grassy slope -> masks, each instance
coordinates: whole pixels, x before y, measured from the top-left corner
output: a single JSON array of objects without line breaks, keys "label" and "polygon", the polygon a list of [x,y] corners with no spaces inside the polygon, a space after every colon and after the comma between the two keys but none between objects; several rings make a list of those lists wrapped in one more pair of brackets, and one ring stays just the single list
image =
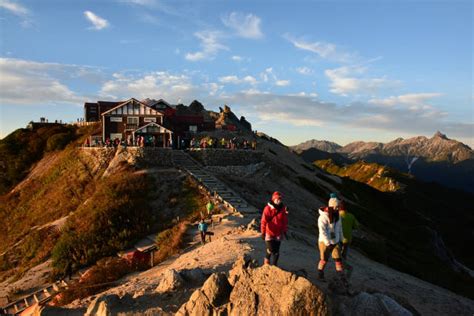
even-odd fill
[{"label": "grassy slope", "polygon": [[314,162],[314,165],[330,173],[343,177],[347,177],[358,182],[364,183],[382,192],[393,192],[399,190],[405,181],[410,178],[409,176],[401,173],[391,168],[374,163],[368,163],[360,161],[344,166],[340,166],[330,159],[325,160],[318,160]]},{"label": "grassy slope", "polygon": [[[105,256],[114,255],[118,251],[130,246],[137,240],[150,232],[170,228],[172,217],[178,214],[184,219],[188,214],[192,220],[199,208],[204,206],[202,195],[194,184],[188,181],[172,179],[167,183],[156,181],[145,174],[137,175],[132,167],[125,165],[116,174],[102,179],[106,164],[97,170],[76,146],[82,142],[88,130],[77,133],[77,140],[63,150],[42,153],[44,159],[38,162],[37,169],[42,169],[35,176],[31,177],[13,192],[0,196],[0,221],[8,224],[0,233],[0,253],[6,252],[0,259],[0,279],[14,274],[19,278],[27,269],[48,259],[54,249],[54,265],[58,273],[64,270],[65,262],[70,261],[75,269],[88,265]],[[71,214],[61,232],[51,227],[37,229],[43,225]],[[164,204],[175,210],[168,215],[160,211]],[[148,202],[152,200],[162,201],[151,206]],[[177,188],[173,191],[164,189],[171,188]]]}]

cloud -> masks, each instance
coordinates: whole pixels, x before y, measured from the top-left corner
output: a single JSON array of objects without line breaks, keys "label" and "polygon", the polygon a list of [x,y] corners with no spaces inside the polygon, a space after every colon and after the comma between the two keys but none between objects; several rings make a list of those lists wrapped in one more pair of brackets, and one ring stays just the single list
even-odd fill
[{"label": "cloud", "polygon": [[177,75],[162,71],[157,71],[144,74],[133,75],[129,75],[121,73],[113,73],[113,79],[105,82],[102,86],[100,94],[105,97],[117,99],[135,97],[141,99],[147,98],[165,99],[172,103],[178,102],[178,100],[190,101],[194,99],[202,92],[202,88],[194,85],[190,77],[186,75]]},{"label": "cloud", "polygon": [[411,93],[413,94],[408,94],[396,96],[391,96],[387,98],[379,99],[370,99],[368,102],[372,104],[387,106],[406,105],[412,108],[425,107],[425,109],[431,108],[425,103],[432,99],[437,97],[442,96],[442,93]]},{"label": "cloud", "polygon": [[96,30],[101,30],[108,27],[109,26],[109,22],[106,20],[98,16],[92,12],[90,11],[84,11],[84,15],[88,21],[92,23],[93,26],[90,28]]},{"label": "cloud", "polygon": [[243,84],[245,83],[253,85],[257,84],[258,82],[256,78],[252,76],[248,75],[244,77],[240,78],[234,75],[230,75],[230,76],[219,77],[219,82],[223,83],[234,84]]},{"label": "cloud", "polygon": [[243,60],[244,59],[240,56],[235,55],[230,58],[234,61],[235,61],[239,62]]},{"label": "cloud", "polygon": [[304,75],[309,75],[313,74],[313,70],[307,67],[298,67],[300,68],[296,68],[296,71],[301,74]]},{"label": "cloud", "polygon": [[335,126],[353,131],[358,130],[369,130],[393,132],[398,134],[405,133],[431,135],[437,130],[445,131],[452,137],[472,138],[473,123],[457,122],[450,121],[446,113],[433,107],[408,110],[404,108],[390,107],[383,107],[367,102],[361,102],[346,104],[340,104],[318,100],[314,95],[303,93],[295,95],[280,95],[266,92],[254,91],[242,91],[232,95],[228,95],[221,100],[227,104],[239,106],[240,110],[246,113],[246,117],[253,119],[259,119],[265,122],[278,121],[284,124],[290,124],[298,127],[305,126],[327,126],[328,122]]},{"label": "cloud", "polygon": [[221,50],[228,50],[228,48],[219,42],[222,35],[219,31],[201,31],[194,34],[200,41],[200,45],[203,50],[192,53],[186,53],[185,59],[190,61],[209,60],[214,59],[217,53]]},{"label": "cloud", "polygon": [[0,8],[2,8],[17,16],[22,19],[21,24],[21,26],[25,27],[29,27],[31,26],[33,22],[31,16],[32,15],[31,11],[16,1],[6,0],[0,0]]},{"label": "cloud", "polygon": [[376,77],[368,78],[365,74],[367,69],[360,66],[344,66],[334,69],[327,69],[324,74],[330,79],[330,92],[340,95],[345,96],[349,94],[375,94],[378,90],[386,88],[395,87],[399,85],[399,81],[390,80],[385,77]]},{"label": "cloud", "polygon": [[290,81],[288,80],[278,80],[274,83],[278,86],[286,86],[290,85]]},{"label": "cloud", "polygon": [[119,2],[127,4],[140,6],[153,7],[157,6],[158,4],[156,0],[119,0]]},{"label": "cloud", "polygon": [[254,39],[258,39],[263,37],[263,34],[260,28],[261,19],[259,17],[252,14],[246,14],[238,12],[233,12],[226,16],[221,18],[223,24],[235,31],[238,36],[245,38]]},{"label": "cloud", "polygon": [[78,95],[61,82],[61,77],[65,79],[85,78],[91,70],[88,67],[71,65],[66,65],[51,63],[41,63],[27,60],[4,58],[0,58],[0,85],[2,89],[0,96],[0,103],[5,104],[32,105],[44,104],[73,103],[83,103],[85,97]]},{"label": "cloud", "polygon": [[316,54],[320,57],[326,59],[334,61],[346,63],[354,60],[356,56],[353,54],[341,51],[335,44],[325,42],[321,41],[313,42],[309,42],[303,39],[294,38],[294,37],[286,33],[283,37],[293,44],[297,48],[302,50],[309,51]]},{"label": "cloud", "polygon": [[6,0],[0,0],[0,8],[2,8],[18,16],[23,17],[24,17],[30,14],[30,11],[19,3],[14,1]]}]

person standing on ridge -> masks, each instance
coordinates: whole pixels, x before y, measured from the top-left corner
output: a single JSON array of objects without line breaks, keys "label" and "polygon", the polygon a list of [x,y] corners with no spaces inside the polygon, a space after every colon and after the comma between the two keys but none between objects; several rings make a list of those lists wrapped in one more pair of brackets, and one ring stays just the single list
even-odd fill
[{"label": "person standing on ridge", "polygon": [[331,198],[329,207],[323,207],[319,208],[318,228],[319,232],[318,242],[320,254],[320,260],[318,264],[318,277],[320,280],[324,280],[324,269],[331,254],[335,262],[336,271],[344,282],[345,278],[343,274],[343,265],[341,257],[340,244],[344,238],[343,234],[342,225],[338,211],[338,206],[339,202],[337,198]]},{"label": "person standing on ridge", "polygon": [[203,217],[202,216],[201,220],[198,225],[198,230],[200,234],[201,240],[201,244],[205,244],[206,235],[207,235],[208,226]]},{"label": "person standing on ridge", "polygon": [[359,223],[353,214],[349,213],[346,209],[345,204],[342,200],[339,204],[339,215],[341,219],[342,223],[343,235],[341,255],[345,265],[351,269],[350,265],[346,263],[348,251],[350,246],[352,242],[352,233],[353,229],[358,229]]},{"label": "person standing on ridge", "polygon": [[213,211],[215,206],[211,198],[208,203],[206,205],[207,212],[207,216],[210,218],[212,218]]},{"label": "person standing on ridge", "polygon": [[276,265],[278,264],[280,246],[283,235],[288,239],[287,235],[288,223],[288,209],[282,202],[282,196],[280,192],[277,191],[272,194],[271,200],[264,208],[261,220],[261,235],[263,240],[265,240],[266,248],[266,255],[264,260],[264,264],[270,264],[271,257],[274,256],[271,264]]}]

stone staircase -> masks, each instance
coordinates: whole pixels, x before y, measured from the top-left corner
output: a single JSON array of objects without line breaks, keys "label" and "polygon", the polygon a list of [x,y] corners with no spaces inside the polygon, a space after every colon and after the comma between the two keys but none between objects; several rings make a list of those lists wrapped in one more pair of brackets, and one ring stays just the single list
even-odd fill
[{"label": "stone staircase", "polygon": [[64,288],[67,288],[68,284],[64,281],[60,281],[53,284],[47,286],[33,293],[11,303],[4,307],[0,309],[0,314],[13,315],[18,315],[27,309],[39,304],[44,304],[50,300],[59,292]]},{"label": "stone staircase", "polygon": [[242,214],[256,214],[260,211],[251,205],[225,184],[219,180],[212,174],[203,168],[200,163],[199,163],[188,154],[181,150],[173,150],[173,154],[172,154],[174,166],[186,172],[196,179],[209,193],[221,201],[222,203],[235,212],[238,212]]}]

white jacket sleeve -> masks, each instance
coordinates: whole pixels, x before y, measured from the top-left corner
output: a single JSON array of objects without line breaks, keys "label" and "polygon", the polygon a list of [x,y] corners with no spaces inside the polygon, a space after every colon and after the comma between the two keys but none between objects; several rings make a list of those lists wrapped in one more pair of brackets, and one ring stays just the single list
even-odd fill
[{"label": "white jacket sleeve", "polygon": [[318,219],[319,241],[324,243],[327,247],[330,243],[330,241],[329,228],[327,223],[325,223],[324,219],[320,216]]}]

